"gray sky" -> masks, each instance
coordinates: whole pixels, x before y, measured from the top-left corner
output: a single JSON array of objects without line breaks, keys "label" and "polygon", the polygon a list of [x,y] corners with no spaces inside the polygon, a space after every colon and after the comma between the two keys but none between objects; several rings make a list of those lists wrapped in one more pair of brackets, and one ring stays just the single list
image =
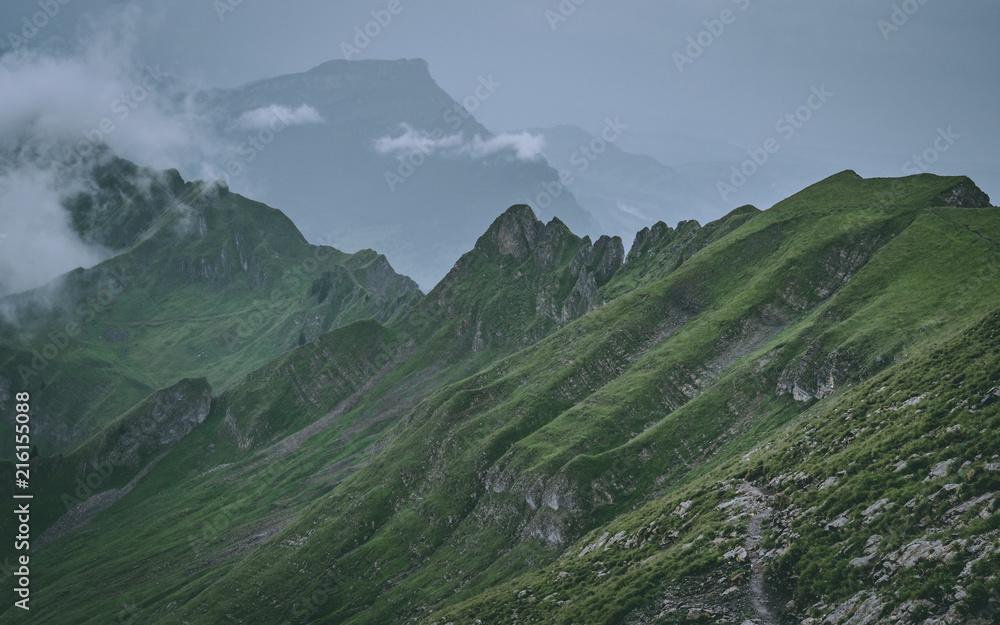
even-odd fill
[{"label": "gray sky", "polygon": [[[271,2],[227,0],[154,0],[143,3],[131,33],[136,58],[204,86],[231,86],[266,77],[303,71],[332,58],[345,58],[342,44],[354,42],[357,28],[374,32],[372,11],[398,10],[354,59],[425,58],[439,84],[458,101],[472,94],[480,77],[490,76],[502,85],[474,114],[493,132],[569,123],[597,132],[610,115],[630,125],[617,145],[627,150],[649,154],[670,165],[709,160],[738,165],[771,137],[780,147],[766,165],[769,175],[783,180],[768,190],[748,188],[726,200],[734,206],[749,202],[764,208],[822,175],[852,167],[864,176],[902,176],[912,155],[926,154],[935,160],[928,172],[971,175],[996,201],[1000,200],[1000,131],[998,127],[1000,3],[990,0],[842,0],[822,3],[787,0],[708,0],[695,3],[642,0],[507,0],[503,3],[461,0],[380,0],[331,3],[314,0]],[[98,30],[106,23],[108,6],[119,12],[128,3],[105,0],[71,0],[31,39],[31,46],[57,38],[72,43],[88,17]],[[6,0],[0,9],[3,41],[41,10],[39,0]],[[808,120],[779,132],[776,122],[798,109]],[[806,110],[813,87],[830,93],[815,111]],[[945,151],[934,148],[940,130],[951,138]],[[689,38],[708,46],[691,48]]]}]

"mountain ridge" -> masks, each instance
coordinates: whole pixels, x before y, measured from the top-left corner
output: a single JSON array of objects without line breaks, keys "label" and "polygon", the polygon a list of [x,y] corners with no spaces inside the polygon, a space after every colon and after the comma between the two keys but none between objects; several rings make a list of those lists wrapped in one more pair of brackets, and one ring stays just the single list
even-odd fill
[{"label": "mountain ridge", "polygon": [[[350,256],[333,248],[310,246],[289,218],[279,211],[229,192],[223,185],[186,182],[182,193],[159,202],[122,231],[111,229],[122,243],[120,253],[90,269],[72,271],[53,285],[0,299],[9,314],[0,319],[0,339],[6,347],[0,360],[0,375],[10,384],[44,385],[36,391],[47,407],[35,418],[36,439],[46,450],[62,450],[150,393],[173,382],[163,376],[189,377],[195,371],[223,387],[267,360],[333,327],[371,316],[388,322],[398,310],[407,309],[421,294],[414,281],[395,273],[384,256],[367,250]],[[137,169],[117,169],[126,180],[106,181],[112,195]],[[96,214],[122,206],[95,204]],[[62,430],[66,426],[82,428],[74,434]],[[112,404],[100,406],[107,397]]]},{"label": "mountain ridge", "polygon": [[[336,245],[348,250],[374,248],[386,254],[395,267],[429,291],[492,221],[497,206],[510,206],[525,197],[535,197],[545,185],[559,184],[559,173],[530,150],[525,154],[501,141],[433,80],[425,61],[333,60],[303,72],[254,82],[240,87],[202,91],[195,95],[196,107],[212,120],[221,136],[235,146],[244,145],[233,162],[232,186],[268,203],[282,206],[311,241],[336,236]],[[580,231],[594,230],[592,220],[569,191],[559,194],[543,212],[546,219],[556,215]],[[306,106],[311,114],[274,132],[265,145],[255,141],[258,128],[246,126],[249,115],[272,121],[280,106],[290,114]]]},{"label": "mountain ridge", "polygon": [[[996,444],[974,433],[995,426],[997,301],[1000,219],[967,178],[929,176],[867,180],[843,171],[762,212],[744,205],[714,223],[657,224],[636,237],[627,259],[621,239],[578,237],[557,219],[542,223],[528,206],[513,206],[497,218],[437,286],[389,323],[367,319],[324,332],[256,368],[213,396],[207,417],[172,448],[129,493],[83,528],[32,555],[42,581],[36,622],[76,622],[118,615],[124,603],[137,618],[157,623],[323,621],[352,623],[510,621],[621,623],[742,622],[769,614],[786,620],[872,618],[891,613],[912,624],[928,616],[973,615],[997,584],[996,576],[971,581],[963,570],[989,571],[1000,555],[994,510]],[[128,586],[126,601],[98,596],[94,570],[103,584]],[[869,556],[889,576],[878,586],[864,565],[849,563]],[[54,580],[73,606],[52,608]],[[928,524],[897,523],[910,515],[909,499]],[[140,529],[137,537],[112,531],[123,522]],[[919,480],[894,470],[902,461]]]}]

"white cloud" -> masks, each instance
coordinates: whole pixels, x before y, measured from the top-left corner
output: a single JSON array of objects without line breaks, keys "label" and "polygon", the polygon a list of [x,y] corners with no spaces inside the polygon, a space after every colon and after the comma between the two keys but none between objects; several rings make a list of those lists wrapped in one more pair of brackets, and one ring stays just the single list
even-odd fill
[{"label": "white cloud", "polygon": [[255,109],[242,114],[235,124],[238,128],[253,130],[284,124],[289,126],[326,123],[324,119],[314,107],[304,104],[294,109],[283,105],[271,104],[271,105]]},{"label": "white cloud", "polygon": [[403,134],[398,137],[385,136],[375,141],[375,150],[382,155],[395,154],[401,158],[405,157],[417,152],[428,154],[440,149],[458,147],[462,145],[462,138],[460,134],[436,137],[424,131],[417,131],[407,124],[402,124]]},{"label": "white cloud", "polygon": [[639,218],[646,221],[653,221],[644,214],[637,208],[628,204],[621,200],[617,200],[617,206],[618,210],[629,215]]},{"label": "white cloud", "polygon": [[545,143],[543,135],[533,135],[525,131],[517,134],[504,133],[484,140],[477,135],[470,144],[466,146],[469,154],[475,158],[478,158],[511,149],[519,160],[534,160],[541,156]]},{"label": "white cloud", "polygon": [[403,134],[396,137],[386,136],[379,138],[374,145],[376,151],[383,155],[393,154],[401,158],[420,152],[428,155],[439,150],[448,155],[460,155],[475,158],[481,158],[503,152],[510,152],[514,158],[521,160],[533,160],[541,157],[544,144],[544,136],[523,132],[516,134],[503,134],[484,139],[477,135],[466,142],[461,134],[446,135],[415,130],[407,124],[401,124]]},{"label": "white cloud", "polygon": [[106,251],[83,242],[71,228],[68,215],[61,203],[62,198],[77,187],[73,184],[67,185],[59,181],[54,172],[29,165],[0,174],[0,212],[3,216],[0,226],[0,296],[37,287],[76,267],[91,267],[107,257]]},{"label": "white cloud", "polygon": [[108,28],[91,35],[70,54],[21,48],[0,57],[0,151],[14,151],[30,144],[37,152],[56,149],[49,156],[64,164],[72,165],[93,152],[96,145],[105,144],[121,157],[159,169],[175,168],[190,171],[209,158],[216,160],[229,149],[211,132],[207,118],[195,111],[167,67],[138,65],[133,54],[135,22],[138,18],[137,9],[131,7]]},{"label": "white cloud", "polygon": [[106,146],[122,157],[158,169],[196,170],[203,163],[232,151],[212,133],[208,120],[194,111],[165,67],[138,65],[133,54],[138,9],[130,5],[110,25],[87,35],[71,53],[23,48],[0,55],[0,193],[0,236],[0,264],[0,295],[36,288],[79,266],[89,267],[109,256],[108,250],[84,242],[74,230],[62,202],[90,186],[89,166],[107,155]]}]

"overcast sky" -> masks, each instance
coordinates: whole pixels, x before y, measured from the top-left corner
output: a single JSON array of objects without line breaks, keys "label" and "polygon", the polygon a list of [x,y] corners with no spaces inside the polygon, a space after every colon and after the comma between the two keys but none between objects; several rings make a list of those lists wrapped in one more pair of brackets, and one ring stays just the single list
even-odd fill
[{"label": "overcast sky", "polygon": [[[327,60],[345,57],[344,44],[366,44],[347,53],[354,59],[425,58],[437,83],[458,100],[472,94],[481,77],[490,77],[501,85],[475,114],[493,132],[569,123],[596,132],[615,115],[629,126],[617,145],[630,151],[649,154],[672,166],[700,160],[740,163],[751,149],[774,137],[781,146],[769,173],[785,171],[794,189],[816,181],[796,178],[851,168],[864,176],[902,176],[912,155],[930,155],[934,174],[969,173],[996,201],[1000,200],[1000,133],[997,122],[1000,79],[1000,4],[993,0],[840,0],[831,3],[788,0],[708,0],[697,2],[638,0],[512,0],[497,2],[458,0],[385,0],[338,2],[299,0],[265,3],[258,0],[150,0],[142,4],[130,36],[136,59],[203,86],[232,86],[262,78],[303,71]],[[27,20],[46,22],[28,42],[30,46],[62,44],[70,49],[83,31],[101,29],[130,3],[107,0],[5,0],[0,11],[4,45],[10,33],[21,34]],[[790,136],[775,129],[777,121],[798,110],[809,118]],[[734,205],[750,201],[764,208],[781,198],[758,190],[759,197],[733,197]],[[387,24],[374,29],[372,11],[386,20],[388,7],[396,10]],[[38,14],[47,3],[59,11],[44,21]],[[377,36],[355,42],[357,31],[367,28]],[[809,99],[815,88],[828,96]]]}]

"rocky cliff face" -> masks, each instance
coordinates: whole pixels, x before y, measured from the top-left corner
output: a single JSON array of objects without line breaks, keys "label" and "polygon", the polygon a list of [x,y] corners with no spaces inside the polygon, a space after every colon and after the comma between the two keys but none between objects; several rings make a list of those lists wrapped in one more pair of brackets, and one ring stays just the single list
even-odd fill
[{"label": "rocky cliff face", "polygon": [[[37,457],[31,469],[47,490],[61,493],[61,508],[47,507],[35,517],[36,527],[46,528],[32,544],[34,549],[40,549],[60,537],[85,527],[104,510],[129,493],[171,449],[207,418],[212,400],[212,388],[205,379],[189,379],[157,392],[119,418],[116,423],[82,445],[66,457]],[[52,516],[55,509],[58,517]]]},{"label": "rocky cliff face", "polygon": [[967,178],[964,181],[940,195],[938,199],[942,204],[953,207],[962,208],[991,208],[990,197],[984,192],[971,180]]},{"label": "rocky cliff face", "polygon": [[702,226],[695,220],[680,221],[674,229],[663,222],[658,222],[651,227],[644,228],[637,233],[622,267],[617,273],[618,278],[605,289],[605,297],[612,298],[628,289],[664,278],[679,267],[701,249],[742,225],[760,213],[754,206],[746,205],[732,211],[722,218]]},{"label": "rocky cliff face", "polygon": [[517,261],[524,261],[534,252],[538,245],[538,241],[545,229],[544,224],[536,218],[530,207],[526,205],[514,205],[497,218],[487,231],[476,243],[475,250],[486,256],[491,256],[495,255],[499,258],[510,256]]},{"label": "rocky cliff face", "polygon": [[101,464],[135,468],[139,466],[141,459],[170,448],[203,422],[208,414],[212,398],[212,389],[206,379],[182,381],[171,387],[154,393],[144,402],[127,413],[115,427],[105,430],[99,438],[94,440],[90,455],[77,470],[82,474]]},{"label": "rocky cliff face", "polygon": [[[429,295],[422,308],[435,317],[441,315],[455,321],[457,336],[471,339],[468,345],[475,351],[491,348],[509,349],[514,346],[526,346],[604,303],[601,290],[621,269],[624,251],[620,238],[602,236],[594,244],[589,237],[578,238],[558,217],[542,224],[528,205],[514,205],[503,213],[478,240],[473,250],[460,259],[445,278]],[[475,285],[490,285],[487,289]]]}]

